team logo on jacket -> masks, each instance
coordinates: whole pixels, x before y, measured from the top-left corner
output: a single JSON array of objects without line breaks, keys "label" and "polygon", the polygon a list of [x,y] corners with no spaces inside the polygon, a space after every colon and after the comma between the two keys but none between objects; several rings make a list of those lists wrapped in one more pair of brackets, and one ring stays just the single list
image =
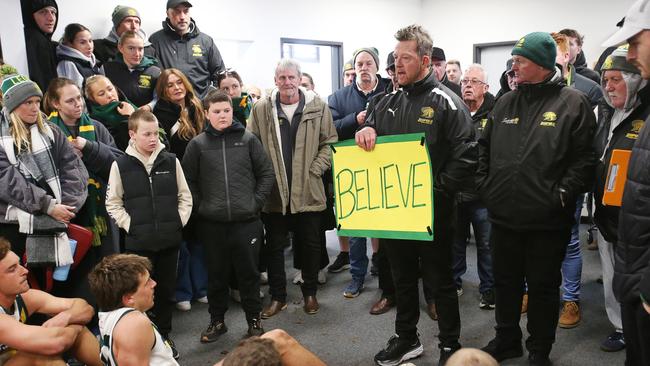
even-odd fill
[{"label": "team logo on jacket", "polygon": [[201,47],[199,44],[195,44],[193,45],[192,46],[192,55],[195,57],[201,57],[203,56],[203,52]]},{"label": "team logo on jacket", "polygon": [[420,123],[430,125],[433,123],[434,109],[431,107],[424,107],[422,108],[421,109],[421,114],[417,122]]},{"label": "team logo on jacket", "polygon": [[552,112],[544,112],[542,116],[542,121],[540,122],[540,126],[549,127],[555,127],[556,125],[557,117],[556,113]]},{"label": "team logo on jacket", "polygon": [[480,120],[480,127],[478,129],[479,131],[483,131],[488,121],[488,119],[486,118]]},{"label": "team logo on jacket", "polygon": [[151,87],[151,76],[149,75],[140,75],[138,82],[138,86],[141,88],[150,89]]},{"label": "team logo on jacket", "polygon": [[501,122],[502,124],[513,125],[517,125],[519,121],[519,118],[517,117],[513,117],[515,118],[504,118]]},{"label": "team logo on jacket", "polygon": [[645,121],[643,120],[635,120],[633,121],[632,122],[632,127],[631,129],[626,135],[627,138],[636,140],[641,129],[644,125]]}]

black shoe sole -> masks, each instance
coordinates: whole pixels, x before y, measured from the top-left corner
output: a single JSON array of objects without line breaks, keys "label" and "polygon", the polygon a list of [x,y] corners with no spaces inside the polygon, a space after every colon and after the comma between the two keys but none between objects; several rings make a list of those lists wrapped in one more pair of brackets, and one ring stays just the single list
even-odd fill
[{"label": "black shoe sole", "polygon": [[331,273],[338,273],[348,269],[350,269],[350,264],[347,264],[337,268],[328,267],[328,272]]},{"label": "black shoe sole", "polygon": [[498,354],[493,354],[484,349],[480,349],[483,351],[491,355],[496,361],[500,362],[504,360],[514,358],[518,358],[523,356],[523,349],[513,349],[501,352]]}]

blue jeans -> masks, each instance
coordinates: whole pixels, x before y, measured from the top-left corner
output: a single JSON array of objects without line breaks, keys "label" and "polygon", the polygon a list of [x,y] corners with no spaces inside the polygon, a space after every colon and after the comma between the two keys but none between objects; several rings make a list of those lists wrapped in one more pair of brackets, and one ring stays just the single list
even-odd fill
[{"label": "blue jeans", "polygon": [[200,243],[183,241],[180,248],[177,280],[175,294],[176,302],[185,301],[189,301],[203,297],[207,295],[207,271],[204,262],[204,251],[203,247]]},{"label": "blue jeans", "polygon": [[568,244],[565,256],[562,265],[562,270],[563,278],[562,285],[563,293],[562,297],[563,301],[579,301],[580,297],[580,291],[582,264],[583,263],[581,255],[579,234],[580,220],[584,197],[584,194],[580,194],[576,203],[575,222],[571,230],[571,238]]},{"label": "blue jeans", "polygon": [[457,225],[455,234],[453,256],[453,273],[455,282],[457,287],[461,287],[462,283],[461,276],[466,273],[467,268],[466,263],[466,248],[470,235],[470,224],[472,225],[477,249],[477,260],[478,274],[480,281],[479,292],[483,293],[493,288],[494,284],[492,269],[492,260],[489,241],[491,225],[488,220],[488,213],[486,208],[478,201],[460,202],[457,206]]},{"label": "blue jeans", "polygon": [[366,275],[369,261],[367,255],[367,238],[355,237],[350,237],[349,240],[350,250],[349,254],[350,264],[350,272],[353,278],[355,278],[363,280]]}]

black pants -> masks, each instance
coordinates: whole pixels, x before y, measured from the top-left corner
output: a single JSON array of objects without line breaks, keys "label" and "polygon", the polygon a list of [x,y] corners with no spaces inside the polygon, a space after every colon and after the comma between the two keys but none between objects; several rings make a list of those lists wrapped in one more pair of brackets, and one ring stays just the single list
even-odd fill
[{"label": "black pants", "polygon": [[212,320],[223,320],[228,307],[229,298],[228,293],[232,269],[234,269],[238,287],[240,291],[243,309],[246,315],[247,320],[258,318],[261,311],[261,301],[259,296],[260,286],[260,273],[258,269],[259,252],[263,235],[263,226],[259,219],[242,222],[225,222],[199,221],[200,241],[204,247],[205,260],[208,277],[207,294],[209,302],[209,312]]},{"label": "black pants", "polygon": [[559,315],[561,272],[561,266],[571,234],[571,228],[548,231],[514,231],[499,225],[493,225],[490,240],[492,245],[493,267],[495,284],[496,306],[495,312],[497,337],[508,344],[521,342],[522,334],[519,324],[525,279],[528,286],[528,321],[527,328],[530,336],[526,341],[526,346],[529,351],[541,353],[549,353],[554,342]]},{"label": "black pants", "polygon": [[378,268],[379,271],[378,276],[378,286],[382,291],[382,297],[388,298],[395,301],[395,288],[390,267],[389,259],[388,258],[386,244],[384,239],[379,239],[379,246],[377,254]]},{"label": "black pants", "polygon": [[153,273],[151,273],[151,277],[157,284],[154,290],[155,301],[154,306],[151,310],[154,316],[152,320],[160,332],[164,337],[168,336],[172,328],[172,316],[174,305],[173,299],[175,291],[176,282],[177,266],[179,254],[179,247],[173,247],[158,251],[138,250],[131,250],[127,249],[127,252],[139,255],[147,258],[151,261],[153,268]]},{"label": "black pants", "polygon": [[271,298],[277,301],[286,302],[286,281],[284,251],[288,231],[294,231],[294,242],[295,250],[294,254],[300,256],[300,262],[303,280],[301,287],[303,296],[312,296],[317,294],[317,276],[321,261],[321,240],[320,236],[321,228],[320,222],[321,212],[306,212],[302,213],[283,215],[279,213],[263,214],[262,218],[266,230],[267,238],[265,249],[265,255],[268,267],[269,287]]},{"label": "black pants", "polygon": [[395,329],[400,338],[411,340],[417,336],[417,325],[419,318],[419,291],[418,282],[421,274],[425,286],[429,287],[435,300],[436,308],[439,316],[438,325],[440,331],[439,336],[441,346],[455,349],[461,347],[458,342],[461,326],[458,301],[452,271],[452,251],[453,231],[449,214],[453,208],[453,201],[439,195],[435,201],[434,226],[434,242],[407,240],[383,240],[389,261],[396,292],[397,313],[395,323]]},{"label": "black pants", "polygon": [[625,335],[626,351],[626,357],[625,366],[650,365],[650,315],[645,310],[640,300],[631,302],[621,302],[621,310],[623,330]]}]

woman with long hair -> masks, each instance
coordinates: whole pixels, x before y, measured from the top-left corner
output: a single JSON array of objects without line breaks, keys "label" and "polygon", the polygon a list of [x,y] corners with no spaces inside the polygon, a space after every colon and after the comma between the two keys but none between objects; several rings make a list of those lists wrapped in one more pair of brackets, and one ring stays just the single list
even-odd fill
[{"label": "woman with long hair", "polygon": [[[168,142],[169,151],[175,154],[182,161],[188,142],[204,131],[205,116],[201,101],[197,97],[187,77],[179,69],[171,68],[162,71],[156,86],[156,93],[159,98],[153,112],[158,119],[160,126],[164,129]],[[191,300],[197,300],[201,302],[207,302],[207,273],[203,259],[203,249],[198,240],[195,217],[193,214],[183,231],[183,242],[180,249],[176,291],[176,307],[180,310],[186,311],[191,309]]]},{"label": "woman with long hair", "polygon": [[40,110],[42,93],[37,85],[22,74],[4,77],[1,85],[4,101],[4,106],[0,115],[0,196],[0,235],[12,242],[12,250],[21,258],[25,253],[29,267],[72,264],[72,253],[66,233],[66,224],[74,219],[87,198],[88,172],[61,130],[47,121]]},{"label": "woman with long hair", "polygon": [[64,34],[56,49],[56,53],[58,61],[57,68],[57,73],[59,77],[64,77],[73,80],[80,88],[83,86],[84,80],[93,75],[104,74],[104,70],[100,63],[96,60],[93,50],[94,49],[92,35],[88,28],[78,23],[72,23],[65,27]]},{"label": "woman with long hair", "polygon": [[204,111],[201,102],[194,92],[192,85],[187,78],[180,70],[173,68],[163,70],[156,85],[156,93],[159,98],[153,111],[165,133],[169,142],[169,150],[177,155],[180,161],[182,160],[186,147],[190,140],[202,132],[204,128]]},{"label": "woman with long hair", "polygon": [[129,139],[128,126],[128,118],[138,107],[129,101],[120,90],[116,88],[112,82],[106,77],[102,75],[95,75],[87,79],[84,88],[84,92],[88,101],[88,108],[90,117],[99,121],[104,124],[114,139],[116,145],[120,150],[125,151],[128,146]]}]

